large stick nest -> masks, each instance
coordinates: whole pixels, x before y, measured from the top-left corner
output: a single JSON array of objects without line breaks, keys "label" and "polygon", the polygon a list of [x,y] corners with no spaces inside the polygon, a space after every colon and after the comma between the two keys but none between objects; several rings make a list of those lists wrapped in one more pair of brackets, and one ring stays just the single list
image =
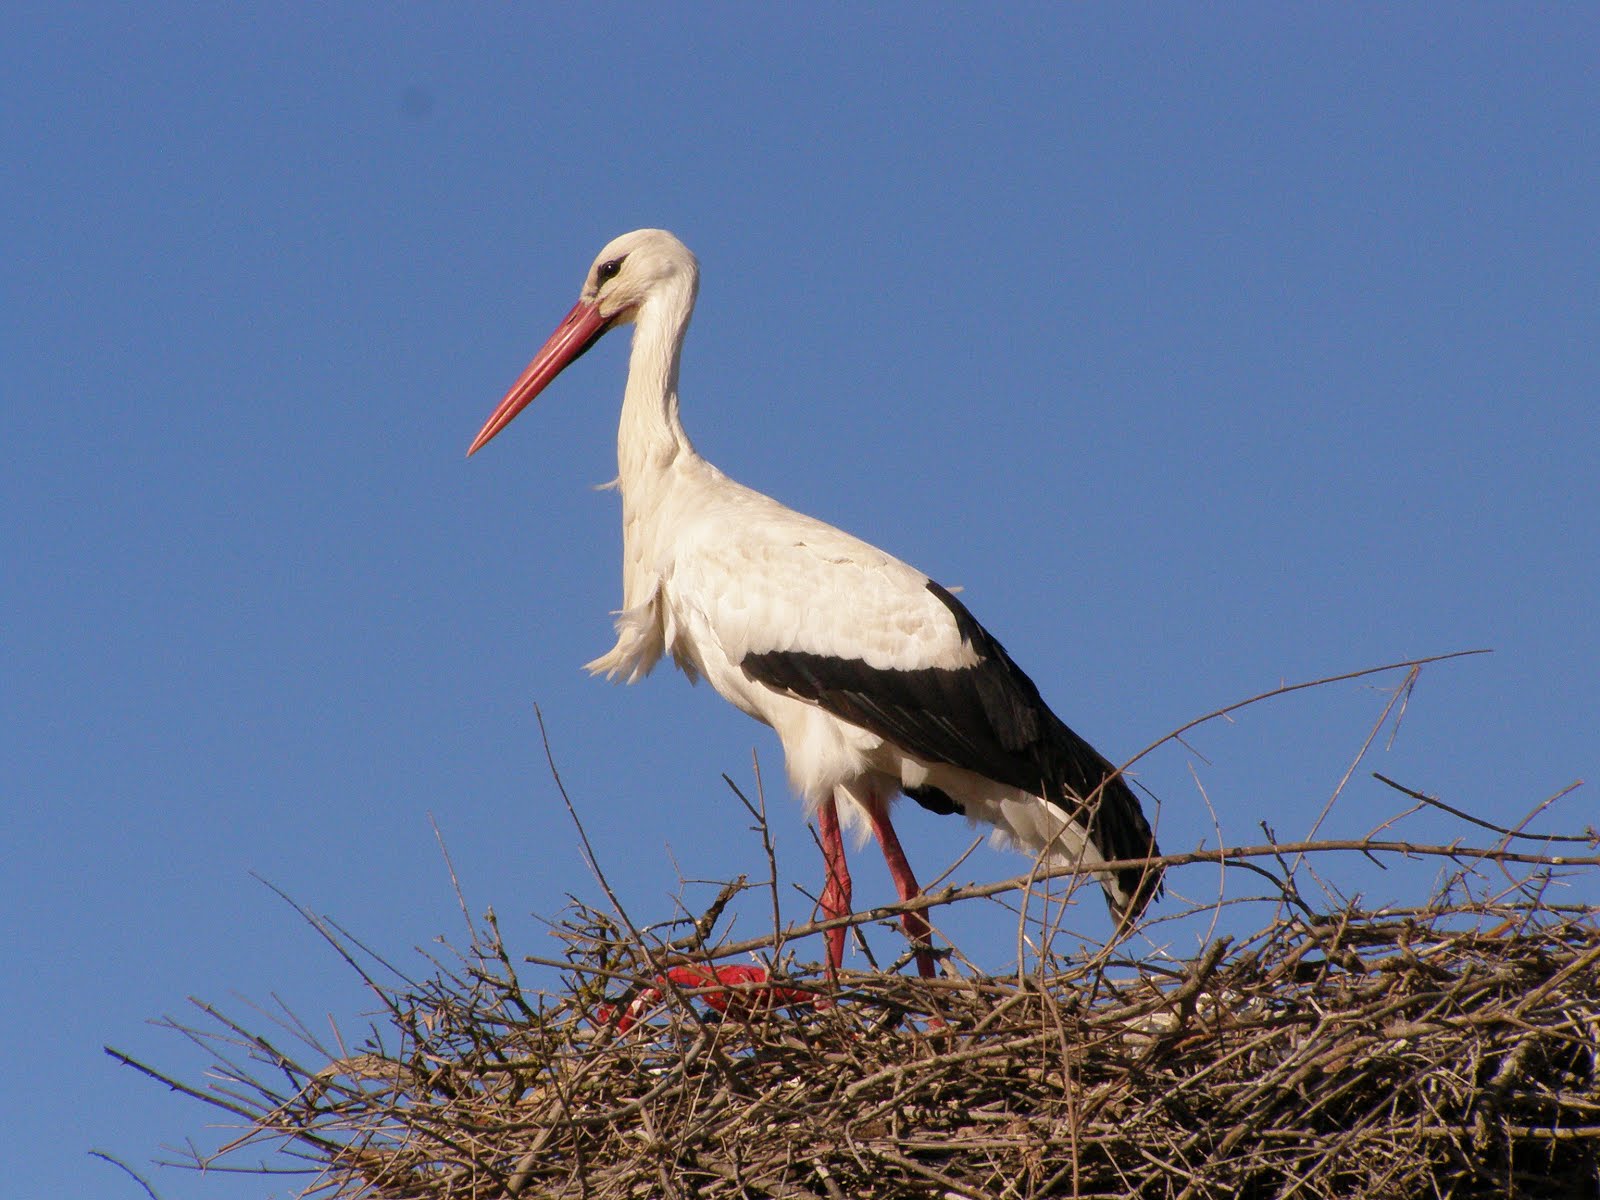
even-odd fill
[{"label": "large stick nest", "polygon": [[608,914],[578,905],[557,928],[566,952],[562,985],[545,993],[526,990],[491,918],[471,951],[425,980],[379,986],[386,1024],[361,1051],[299,1061],[273,1039],[207,1009],[216,1027],[190,1031],[218,1048],[220,1080],[203,1089],[166,1080],[244,1118],[249,1132],[225,1152],[274,1138],[311,1162],[307,1194],[416,1200],[501,1197],[821,1197],[1600,1196],[1600,925],[1595,910],[1554,908],[1537,897],[1535,877],[1496,899],[1471,899],[1458,876],[1449,894],[1415,911],[1282,913],[1247,940],[1218,939],[1181,968],[1154,970],[1104,955],[1073,965],[1047,955],[1026,975],[925,980],[881,973],[787,974],[780,1006],[758,984],[712,990],[725,1015],[662,975],[668,963],[708,964],[715,954],[633,935]]},{"label": "large stick nest", "polygon": [[[827,922],[785,926],[764,807],[746,800],[767,855],[771,933],[733,944],[717,928],[744,881],[728,884],[699,918],[640,928],[596,869],[607,907],[575,902],[553,926],[559,955],[514,957],[490,912],[464,951],[429,956],[427,973],[411,979],[326,920],[300,910],[364,978],[382,1006],[363,1045],[327,1047],[288,1011],[257,1010],[246,1023],[202,1003],[202,1024],[166,1021],[216,1059],[202,1084],[116,1057],[233,1117],[242,1132],[218,1151],[190,1151],[187,1166],[303,1173],[295,1194],[342,1200],[498,1200],[503,1197],[982,1200],[1054,1196],[1142,1198],[1501,1197],[1600,1198],[1600,907],[1554,899],[1595,893],[1600,835],[1532,836],[1525,827],[1559,795],[1505,829],[1386,780],[1416,803],[1461,824],[1463,836],[1435,845],[1386,839],[1403,812],[1360,839],[1243,846],[1166,856],[1169,881],[1199,863],[1269,883],[1250,909],[1233,899],[1194,906],[1212,925],[1176,957],[1144,927],[1118,945],[1056,950],[1064,908],[1041,876],[936,892],[912,904],[930,909],[1006,895],[1016,902],[1019,969],[997,977],[952,954],[944,978],[925,980],[888,971],[825,973],[794,956]],[[1369,861],[1438,871],[1433,893],[1415,907],[1364,908],[1327,881]],[[856,915],[855,931],[912,907],[899,904]]]}]

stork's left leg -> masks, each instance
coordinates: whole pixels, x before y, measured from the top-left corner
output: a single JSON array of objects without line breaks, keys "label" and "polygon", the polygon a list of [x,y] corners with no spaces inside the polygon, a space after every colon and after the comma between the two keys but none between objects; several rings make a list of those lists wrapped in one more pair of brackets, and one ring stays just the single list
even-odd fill
[{"label": "stork's left leg", "polygon": [[[852,883],[846,860],[835,796],[829,795],[818,807],[818,830],[825,861],[826,879],[820,902],[821,914],[825,920],[848,916],[852,913]],[[836,972],[841,968],[848,930],[843,926],[829,930],[825,935],[830,972]]]},{"label": "stork's left leg", "polygon": [[[887,801],[875,791],[867,795],[864,806],[868,812],[873,833],[880,846],[901,900],[906,901],[921,895],[921,890],[893,827]],[[919,974],[926,978],[936,975],[935,961],[931,948],[931,931],[929,923],[921,911],[902,913],[902,926],[915,951]]]}]

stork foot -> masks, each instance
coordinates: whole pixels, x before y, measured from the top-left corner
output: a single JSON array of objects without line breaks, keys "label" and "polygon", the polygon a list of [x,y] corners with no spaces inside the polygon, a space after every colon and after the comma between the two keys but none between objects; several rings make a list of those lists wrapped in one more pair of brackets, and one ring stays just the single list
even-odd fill
[{"label": "stork foot", "polygon": [[802,989],[770,984],[768,971],[760,966],[730,964],[726,965],[682,966],[670,968],[651,985],[642,989],[620,1013],[611,1005],[600,1006],[601,1020],[614,1021],[618,1033],[625,1033],[636,1024],[662,999],[668,983],[687,990],[720,1015],[737,1020],[751,1020],[780,1007],[808,1007],[814,1004],[813,992]]}]

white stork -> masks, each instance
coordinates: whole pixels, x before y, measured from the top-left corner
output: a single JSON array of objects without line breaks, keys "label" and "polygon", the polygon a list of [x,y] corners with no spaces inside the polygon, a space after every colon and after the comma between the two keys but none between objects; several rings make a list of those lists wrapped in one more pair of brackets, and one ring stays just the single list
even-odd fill
[{"label": "white stork", "polygon": [[[666,652],[691,681],[704,677],[726,700],[778,732],[792,786],[816,818],[828,873],[819,903],[827,919],[850,914],[851,894],[840,817],[863,839],[867,828],[876,837],[902,900],[920,893],[891,821],[891,806],[901,793],[937,814],[959,814],[994,827],[995,840],[1095,873],[1118,920],[1132,919],[1161,890],[1158,866],[1095,870],[1098,864],[1160,853],[1137,799],[1112,764],[1054,715],[1030,680],[957,598],[926,575],[879,549],[731,480],[697,453],[679,420],[679,358],[698,290],[698,261],[668,231],[643,229],[618,237],[602,250],[589,271],[578,301],[519,377],[470,445],[469,455],[483,447],[564,369],[614,326],[633,323],[634,335],[617,439],[623,519],[623,605],[616,618],[617,643],[586,669],[630,684],[644,677]],[[902,917],[923,976],[934,972],[928,924],[919,913]],[[830,968],[842,964],[845,929],[827,934]]]}]

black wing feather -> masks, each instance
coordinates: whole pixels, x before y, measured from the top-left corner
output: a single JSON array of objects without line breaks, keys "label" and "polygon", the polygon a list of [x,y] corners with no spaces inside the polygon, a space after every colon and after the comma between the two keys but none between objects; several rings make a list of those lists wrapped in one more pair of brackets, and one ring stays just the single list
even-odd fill
[{"label": "black wing feather", "polygon": [[[1137,799],[1109,761],[1054,715],[1031,680],[953,594],[930,580],[927,588],[950,610],[962,639],[978,658],[974,665],[958,668],[876,669],[861,661],[805,652],[782,651],[748,654],[739,665],[750,679],[805,699],[899,746],[918,759],[965,768],[1003,784],[1039,794],[1086,828],[1101,854],[1110,859],[1138,858],[1160,853]],[[1119,882],[1132,899],[1131,912],[1137,914],[1159,890],[1161,870],[1132,868],[1119,873]],[[1099,788],[1099,802],[1086,814],[1086,802]]]}]

